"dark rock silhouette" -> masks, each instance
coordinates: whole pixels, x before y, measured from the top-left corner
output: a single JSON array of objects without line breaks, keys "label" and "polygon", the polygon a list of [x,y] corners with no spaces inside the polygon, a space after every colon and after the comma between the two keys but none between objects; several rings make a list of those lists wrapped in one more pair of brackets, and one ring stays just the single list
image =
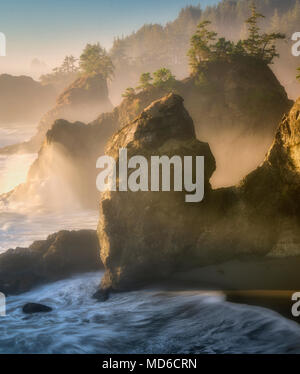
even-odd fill
[{"label": "dark rock silhouette", "polygon": [[0,290],[6,294],[17,294],[27,291],[36,286],[45,283],[69,277],[74,274],[99,270],[102,266],[99,255],[100,248],[96,232],[92,230],[82,230],[80,231],[61,231],[51,235],[45,240],[36,241],[28,248],[22,248],[10,249],[0,255]]},{"label": "dark rock silhouette", "polygon": [[34,303],[28,303],[24,305],[22,309],[25,314],[43,313],[47,313],[52,311],[52,308],[48,306],[42,304]]}]

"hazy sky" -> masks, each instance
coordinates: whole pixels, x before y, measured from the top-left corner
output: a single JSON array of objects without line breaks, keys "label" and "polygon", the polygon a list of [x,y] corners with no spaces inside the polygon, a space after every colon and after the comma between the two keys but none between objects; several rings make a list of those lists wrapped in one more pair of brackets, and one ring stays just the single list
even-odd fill
[{"label": "hazy sky", "polygon": [[189,5],[196,5],[200,3],[202,7],[219,2],[216,0],[78,0],[0,0],[0,32],[5,33],[7,40],[7,57],[0,57],[0,73],[7,72],[26,72],[32,59],[36,57],[44,61],[50,66],[55,65],[64,55],[69,54],[79,55],[86,42],[99,42],[107,48],[111,46],[114,36],[126,35],[139,28],[145,23],[165,23],[174,19],[182,7]]}]

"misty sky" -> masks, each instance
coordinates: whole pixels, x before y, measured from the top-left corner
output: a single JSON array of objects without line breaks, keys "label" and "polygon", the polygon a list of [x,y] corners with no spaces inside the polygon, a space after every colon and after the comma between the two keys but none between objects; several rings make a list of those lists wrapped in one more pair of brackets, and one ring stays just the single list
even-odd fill
[{"label": "misty sky", "polygon": [[181,8],[188,5],[196,5],[201,4],[202,8],[209,4],[217,3],[217,0],[81,0],[0,0],[0,31],[6,35],[7,41],[7,57],[0,57],[0,72],[21,73],[26,72],[30,65],[31,60],[36,57],[47,63],[51,67],[57,64],[67,54],[79,55],[84,46],[88,42],[99,42],[107,48],[111,46],[114,36],[126,35],[136,30],[145,23],[165,23],[176,18]]}]

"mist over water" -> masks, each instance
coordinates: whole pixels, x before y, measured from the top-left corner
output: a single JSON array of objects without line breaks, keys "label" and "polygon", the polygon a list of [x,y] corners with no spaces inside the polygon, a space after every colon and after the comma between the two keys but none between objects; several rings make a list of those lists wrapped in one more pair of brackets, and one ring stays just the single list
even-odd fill
[{"label": "mist over water", "polygon": [[[82,210],[78,204],[74,204],[69,199],[61,200],[55,205],[51,206],[51,190],[53,199],[57,198],[64,187],[56,180],[48,183],[39,181],[32,184],[30,190],[23,196],[18,192],[9,199],[2,195],[16,188],[16,192],[22,190],[22,184],[26,181],[28,172],[30,167],[38,155],[36,154],[19,153],[10,155],[0,155],[0,253],[10,248],[29,246],[33,241],[44,239],[50,234],[62,230],[96,229],[98,218],[98,212],[93,210]],[[16,124],[14,125],[0,126],[0,147],[24,141],[30,138],[36,132],[35,127],[24,124]],[[60,155],[57,155],[56,163],[56,167],[61,167],[62,173],[66,171],[66,164],[62,159],[58,163]]]}]

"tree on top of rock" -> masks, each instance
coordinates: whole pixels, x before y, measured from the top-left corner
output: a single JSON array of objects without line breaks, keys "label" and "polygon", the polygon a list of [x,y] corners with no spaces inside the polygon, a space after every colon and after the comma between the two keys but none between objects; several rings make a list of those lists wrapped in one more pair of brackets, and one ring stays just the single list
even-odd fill
[{"label": "tree on top of rock", "polygon": [[212,23],[207,20],[200,23],[197,27],[196,33],[192,36],[191,41],[191,47],[188,52],[189,60],[190,65],[193,72],[197,71],[199,65],[203,61],[209,60],[212,56],[212,45],[217,35],[217,33],[208,30],[208,26]]},{"label": "tree on top of rock", "polygon": [[128,87],[122,95],[122,97],[130,99],[130,100],[134,98],[136,94],[135,89],[131,87]]},{"label": "tree on top of rock", "polygon": [[264,18],[264,14],[258,13],[255,4],[252,4],[251,9],[251,15],[245,22],[247,26],[248,35],[247,39],[238,41],[236,44],[223,38],[216,39],[217,34],[213,31],[209,31],[208,26],[212,23],[209,21],[204,21],[199,24],[196,32],[191,39],[191,47],[188,53],[190,66],[193,74],[197,74],[205,62],[214,60],[227,59],[240,56],[249,56],[266,63],[271,64],[274,58],[279,56],[275,45],[276,41],[285,38],[284,34],[276,32],[266,33],[262,33],[258,24],[259,19]]},{"label": "tree on top of rock", "polygon": [[276,32],[268,33],[261,33],[260,28],[258,24],[259,19],[266,17],[258,12],[255,4],[253,3],[251,6],[251,16],[246,20],[246,24],[248,27],[248,31],[249,35],[247,39],[243,41],[243,45],[248,55],[259,59],[269,64],[273,61],[274,58],[280,56],[278,55],[275,43],[277,40],[284,39],[285,35],[281,33]]},{"label": "tree on top of rock", "polygon": [[102,74],[104,78],[109,79],[113,78],[114,72],[114,66],[111,59],[108,55],[105,49],[101,47],[99,43],[94,44],[87,44],[80,57],[80,68],[83,73],[89,75]]},{"label": "tree on top of rock", "polygon": [[173,88],[176,81],[175,77],[169,69],[165,68],[162,68],[153,73],[154,78],[153,85],[160,88],[167,90],[171,90]]},{"label": "tree on top of rock", "polygon": [[153,79],[150,72],[145,73],[141,74],[139,81],[139,86],[137,88],[141,90],[145,90],[151,87],[152,87],[151,81],[153,80]]}]

